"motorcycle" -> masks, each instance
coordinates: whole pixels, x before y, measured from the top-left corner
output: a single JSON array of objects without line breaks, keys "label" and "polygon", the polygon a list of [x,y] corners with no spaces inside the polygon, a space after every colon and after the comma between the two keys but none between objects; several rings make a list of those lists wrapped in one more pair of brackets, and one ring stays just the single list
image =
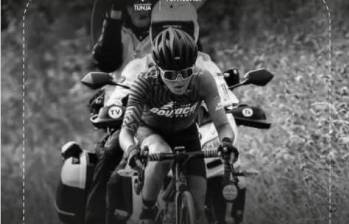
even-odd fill
[{"label": "motorcycle", "polygon": [[[64,161],[61,172],[61,178],[59,186],[57,190],[56,205],[57,211],[61,221],[66,224],[75,223],[83,223],[83,209],[86,198],[87,190],[92,178],[93,168],[97,161],[96,157],[94,154],[82,149],[78,144],[72,143],[67,143],[62,149],[62,154]],[[92,98],[90,102],[91,114],[90,121],[96,128],[105,130],[108,134],[120,128],[126,105],[129,91],[129,84],[133,81],[134,77],[115,81],[110,73],[90,72],[81,80],[83,84],[93,89],[98,89],[96,96]],[[238,177],[233,181],[229,181],[235,186],[235,190],[231,190],[227,193],[223,185],[223,166],[220,159],[205,159],[208,183],[208,191],[206,203],[207,207],[207,214],[211,223],[230,223],[233,219],[237,224],[242,222],[244,208],[246,185],[243,178],[250,174],[247,172],[239,172],[244,174]],[[260,86],[266,85],[273,77],[271,73],[263,69],[248,72],[241,80],[237,69],[230,69],[222,73],[218,73],[216,78],[221,91],[225,93],[224,107],[231,125],[240,125],[263,129],[269,129],[271,124],[267,121],[266,116],[263,110],[259,108],[239,103],[236,97],[234,98],[231,90],[241,86],[250,84]],[[210,119],[208,113],[203,105],[198,117],[199,132],[201,137],[202,150],[207,150],[217,148],[219,144],[218,136],[213,124]],[[137,176],[132,176],[132,195],[129,195],[129,200],[132,201],[132,208],[120,208],[114,214],[122,217],[129,218],[129,220],[137,220],[141,207],[141,199],[138,194],[140,188]],[[168,200],[163,200],[163,193],[160,204],[167,206],[171,201],[171,197],[166,196]],[[164,192],[171,192],[167,188],[170,184],[164,186]],[[132,68],[124,68],[125,73],[132,71]],[[108,103],[112,97],[113,104]]]},{"label": "motorcycle", "polygon": [[[67,224],[84,224],[85,211],[89,189],[92,183],[94,171],[98,161],[97,151],[93,152],[84,149],[76,142],[70,141],[61,146],[61,154],[63,161],[60,175],[60,179],[56,191],[56,199],[55,203],[56,211],[61,222]],[[117,85],[110,74],[102,74],[88,73],[81,81],[83,84],[96,92],[89,101],[88,106],[90,113],[90,121],[96,128],[105,132],[104,136],[97,144],[97,148],[103,148],[109,139],[113,136],[114,132],[120,129],[122,117],[119,118],[112,113],[109,115],[114,119],[104,119],[105,116],[101,110],[105,104],[106,101],[114,90]],[[128,99],[124,99],[125,101],[120,104],[125,105]],[[120,153],[120,160],[122,155]],[[102,113],[98,116],[101,111]]]},{"label": "motorcycle", "polygon": [[[246,190],[246,182],[245,177],[252,176],[258,174],[254,171],[250,171],[242,170],[238,167],[231,167],[231,175],[228,179],[224,172],[224,168],[221,159],[206,159],[207,177],[208,181],[206,201],[206,212],[210,223],[223,224],[233,223],[238,224],[242,222],[244,213]],[[225,105],[225,109],[228,119],[234,118],[237,126],[245,126],[260,129],[270,129],[271,123],[267,120],[265,112],[261,108],[239,103],[240,104]],[[230,91],[240,86],[252,84],[252,85],[265,86],[274,77],[268,70],[261,69],[248,72],[240,82],[239,72],[226,72],[222,74],[224,77]],[[199,117],[199,130],[201,134],[202,150],[208,150],[217,149],[220,143],[216,130],[207,113],[205,111],[201,120]]]}]

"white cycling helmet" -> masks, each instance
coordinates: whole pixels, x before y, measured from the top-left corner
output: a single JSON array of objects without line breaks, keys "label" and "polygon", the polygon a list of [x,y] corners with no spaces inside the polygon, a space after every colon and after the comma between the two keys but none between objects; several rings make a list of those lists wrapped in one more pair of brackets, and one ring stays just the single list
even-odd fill
[{"label": "white cycling helmet", "polygon": [[157,35],[163,30],[171,26],[182,30],[186,32],[191,35],[196,42],[198,41],[199,33],[199,29],[198,18],[196,9],[193,4],[188,1],[177,1],[159,0],[154,6],[152,10],[150,31],[150,35],[152,42]]}]

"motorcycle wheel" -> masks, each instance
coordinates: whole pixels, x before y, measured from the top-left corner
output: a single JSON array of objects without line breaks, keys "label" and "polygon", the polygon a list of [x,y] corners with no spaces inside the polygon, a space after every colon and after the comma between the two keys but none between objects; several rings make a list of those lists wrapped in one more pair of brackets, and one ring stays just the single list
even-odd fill
[{"label": "motorcycle wheel", "polygon": [[[208,218],[210,223],[219,224],[226,224],[225,220],[225,216],[226,202],[222,194],[222,181],[223,181],[222,177],[215,177],[208,180],[206,200],[206,214]],[[230,217],[234,220],[234,224],[238,224],[242,223],[243,219],[244,209],[246,194],[246,189],[239,189],[238,197],[234,200],[233,211]]]}]

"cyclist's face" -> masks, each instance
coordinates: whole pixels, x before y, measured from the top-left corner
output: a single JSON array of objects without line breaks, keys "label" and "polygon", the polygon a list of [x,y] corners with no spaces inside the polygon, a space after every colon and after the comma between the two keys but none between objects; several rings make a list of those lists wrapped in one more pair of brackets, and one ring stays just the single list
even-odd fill
[{"label": "cyclist's face", "polygon": [[132,24],[139,28],[144,28],[149,27],[151,18],[151,12],[149,9],[148,11],[144,10],[136,11],[133,5],[128,5],[127,7],[127,11],[131,19]]},{"label": "cyclist's face", "polygon": [[[163,81],[168,88],[172,93],[177,95],[181,95],[185,94],[186,90],[187,90],[190,83],[193,75],[188,76],[190,77],[183,78],[183,76],[181,75],[176,79],[175,80],[171,80],[167,78],[164,77],[164,72],[162,71],[160,71],[161,77]],[[194,71],[195,73],[195,68]]]},{"label": "cyclist's face", "polygon": [[166,85],[170,91],[174,94],[178,95],[182,95],[185,94],[186,90],[187,90],[190,83],[191,77],[184,80],[176,81],[167,80],[163,80]]}]

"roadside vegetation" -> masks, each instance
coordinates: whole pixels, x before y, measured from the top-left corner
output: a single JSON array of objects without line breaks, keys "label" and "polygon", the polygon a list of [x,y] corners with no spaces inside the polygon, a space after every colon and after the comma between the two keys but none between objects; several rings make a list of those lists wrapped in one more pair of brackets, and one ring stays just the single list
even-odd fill
[{"label": "roadside vegetation", "polygon": [[[304,1],[240,0],[208,0],[200,12],[200,19],[203,48],[222,69],[237,67],[242,74],[249,70],[264,67],[276,75],[266,87],[244,87],[235,91],[241,102],[262,107],[273,124],[271,130],[259,130],[241,127],[239,144],[242,167],[257,169],[260,175],[248,180],[248,193],[245,212],[245,223],[280,224],[312,224],[331,223],[342,224],[349,223],[349,138],[349,3],[344,0],[335,0],[328,2],[332,15],[332,29],[331,52],[329,44],[329,24],[326,8],[321,0]],[[81,0],[67,3],[40,0],[32,2],[26,18],[26,51],[25,102],[25,219],[27,224],[59,224],[54,208],[55,188],[59,178],[59,172],[62,161],[59,154],[61,145],[70,140],[77,140],[85,148],[91,150],[99,135],[88,122],[87,102],[93,92],[79,83],[83,75],[91,69],[90,44],[88,25],[91,5]],[[14,1],[8,4],[6,14],[6,24],[2,24],[1,95],[2,130],[1,135],[1,200],[1,222],[7,224],[22,223],[22,104],[22,3]]]}]

